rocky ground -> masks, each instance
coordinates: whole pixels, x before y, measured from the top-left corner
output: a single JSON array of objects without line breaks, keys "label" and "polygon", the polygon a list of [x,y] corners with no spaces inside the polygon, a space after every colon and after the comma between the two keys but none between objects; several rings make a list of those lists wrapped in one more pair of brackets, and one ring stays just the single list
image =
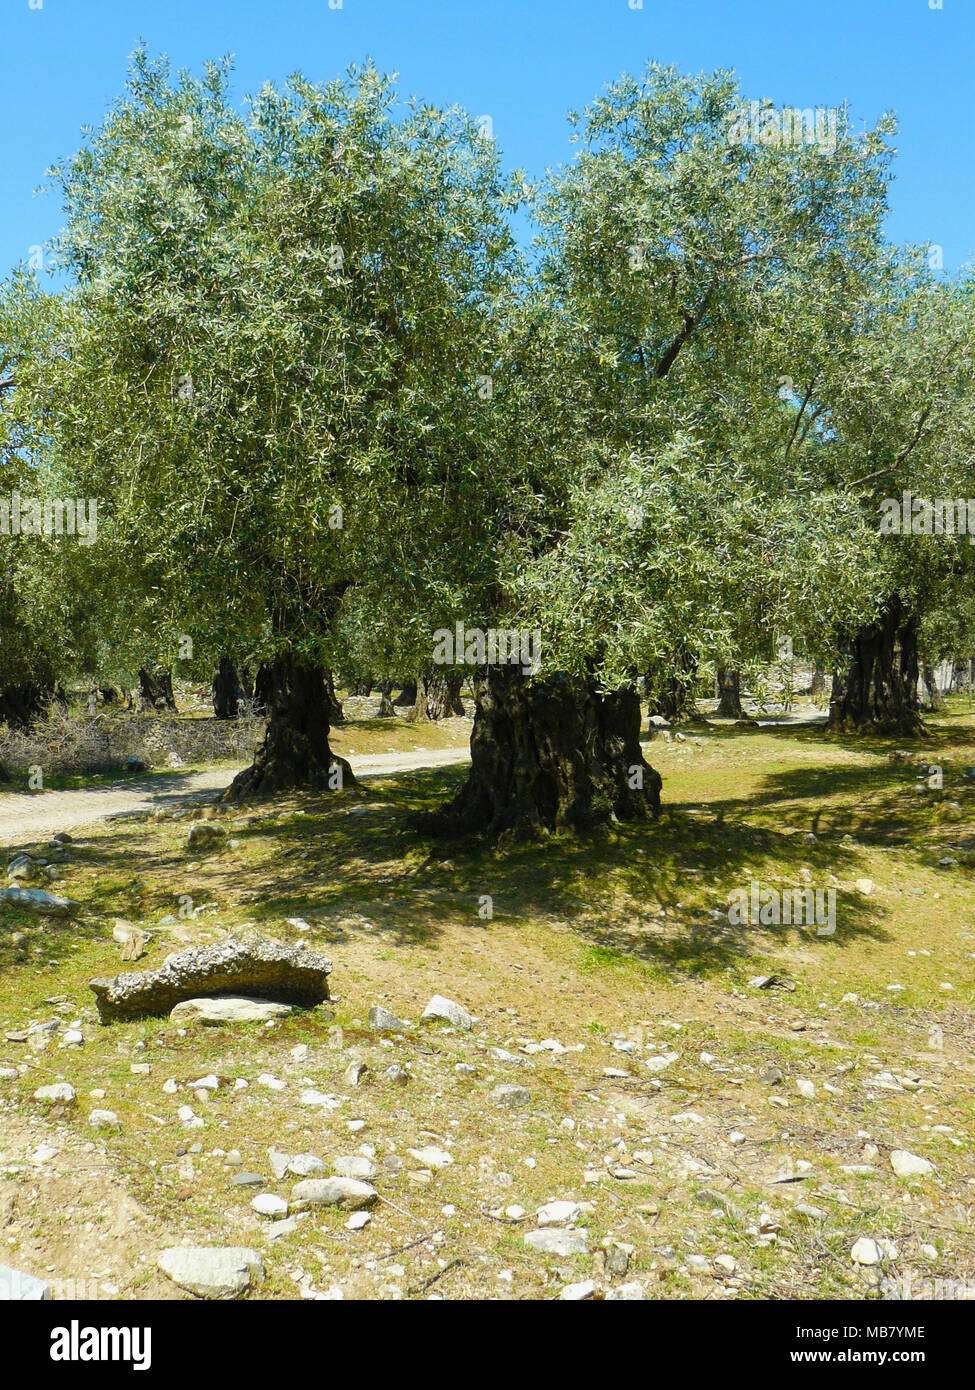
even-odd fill
[{"label": "rocky ground", "polygon": [[[931,738],[948,790],[929,794],[892,748],[811,744],[809,732],[694,737],[651,746],[671,807],[656,827],[491,854],[418,846],[401,822],[404,809],[442,796],[460,774],[436,769],[372,783],[356,797],[252,809],[172,808],[93,829],[49,853],[59,874],[44,887],[80,904],[68,917],[43,920],[16,906],[0,908],[0,1262],[52,1281],[59,1296],[315,1298],[654,1298],[971,1297],[975,1292],[975,1188],[973,1144],[975,890],[964,841],[971,825],[966,763],[975,761],[971,720],[959,719]],[[99,1025],[88,979],[148,967],[195,942],[220,942],[243,928],[329,956],[331,1001],[264,1021],[205,1024],[162,1018]],[[836,882],[840,903],[835,938],[800,929],[731,929],[721,903],[751,876],[766,882]],[[120,959],[133,925],[149,936],[138,964]],[[200,818],[215,828],[207,851],[189,835]]]}]

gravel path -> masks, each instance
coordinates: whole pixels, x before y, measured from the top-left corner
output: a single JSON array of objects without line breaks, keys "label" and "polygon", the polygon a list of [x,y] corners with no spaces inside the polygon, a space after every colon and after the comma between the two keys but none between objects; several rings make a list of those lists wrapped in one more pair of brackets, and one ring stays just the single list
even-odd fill
[{"label": "gravel path", "polygon": [[[221,790],[229,785],[241,765],[190,774],[170,772],[108,784],[94,789],[0,794],[0,843],[11,846],[63,831],[71,832],[110,816],[126,812],[159,809],[204,792]],[[468,761],[470,751],[465,748],[426,750],[361,757],[352,756],[349,760],[357,778],[366,778]]]}]

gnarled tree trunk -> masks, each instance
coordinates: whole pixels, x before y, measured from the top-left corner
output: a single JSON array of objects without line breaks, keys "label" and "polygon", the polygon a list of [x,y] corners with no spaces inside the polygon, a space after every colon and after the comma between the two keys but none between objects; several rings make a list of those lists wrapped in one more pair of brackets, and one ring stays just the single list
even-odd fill
[{"label": "gnarled tree trunk", "polygon": [[849,732],[872,731],[911,736],[922,733],[924,728],[918,708],[918,618],[906,610],[899,595],[894,593],[877,620],[859,631],[853,641],[846,670],[834,677],[828,728]]},{"label": "gnarled tree trunk", "polygon": [[332,671],[327,668],[324,672],[324,679],[329,712],[329,724],[334,725],[345,723],[344,709],[336,694]]},{"label": "gnarled tree trunk", "polygon": [[45,714],[51,703],[54,694],[51,688],[32,683],[25,683],[0,687],[0,723],[6,723],[13,727],[25,728]]},{"label": "gnarled tree trunk", "polygon": [[649,716],[658,715],[672,723],[698,721],[702,718],[695,704],[693,691],[697,664],[695,659],[683,649],[676,652],[663,673],[649,671],[645,677]]},{"label": "gnarled tree trunk", "polygon": [[220,656],[212,685],[212,696],[215,718],[222,720],[232,720],[238,717],[239,701],[242,695],[236,667],[228,656]]},{"label": "gnarled tree trunk", "polygon": [[381,696],[379,709],[377,713],[377,717],[384,718],[394,717],[395,711],[391,698],[392,681],[387,680],[383,680],[380,685]]},{"label": "gnarled tree trunk", "polygon": [[150,672],[144,668],[140,669],[138,675],[141,699],[144,707],[151,709],[177,711],[173,692],[171,671],[159,665]]},{"label": "gnarled tree trunk", "polygon": [[416,700],[412,712],[408,717],[411,722],[433,721],[454,716],[463,716],[465,712],[460,697],[460,692],[463,681],[463,672],[448,668],[431,674],[421,674],[418,679]]},{"label": "gnarled tree trunk", "polygon": [[436,835],[451,836],[482,834],[494,839],[508,832],[514,838],[526,838],[541,832],[581,829],[609,819],[651,819],[659,813],[661,778],[644,760],[639,739],[640,701],[634,689],[602,693],[588,680],[563,675],[531,680],[516,667],[489,667],[479,675],[475,685],[475,712],[471,743],[471,770],[464,785],[452,801],[430,815],[417,817],[414,823]]},{"label": "gnarled tree trunk", "polygon": [[921,662],[922,675],[928,698],[928,706],[932,712],[936,712],[942,708],[943,704],[940,691],[938,689],[935,673],[933,668],[927,660]]},{"label": "gnarled tree trunk", "polygon": [[719,717],[734,719],[743,719],[743,714],[740,696],[739,672],[733,668],[717,667],[717,681],[719,704],[716,712]]},{"label": "gnarled tree trunk", "polygon": [[329,706],[323,668],[287,655],[281,655],[262,665],[263,680],[259,678],[267,710],[267,726],[264,739],[251,766],[238,774],[223,798],[230,801],[268,797],[299,788],[318,790],[339,790],[355,783],[349,763],[331,752],[329,745]]}]

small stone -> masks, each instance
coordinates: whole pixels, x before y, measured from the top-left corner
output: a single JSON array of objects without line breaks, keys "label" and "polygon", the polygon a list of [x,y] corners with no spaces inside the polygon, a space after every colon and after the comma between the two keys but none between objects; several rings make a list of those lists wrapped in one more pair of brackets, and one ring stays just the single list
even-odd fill
[{"label": "small stone", "polygon": [[518,1109],[523,1108],[530,1104],[530,1094],[526,1088],[517,1084],[506,1083],[494,1087],[489,1096],[490,1101],[496,1105],[511,1109]]},{"label": "small stone", "polygon": [[261,1215],[273,1218],[281,1218],[288,1215],[288,1204],[285,1200],[273,1193],[261,1193],[253,1198],[250,1204],[252,1209]]},{"label": "small stone", "polygon": [[423,1010],[422,1019],[444,1020],[463,1031],[470,1031],[472,1027],[472,1020],[470,1014],[459,1004],[440,995],[434,995]]},{"label": "small stone", "polygon": [[853,1246],[851,1252],[851,1258],[853,1262],[863,1266],[871,1266],[880,1262],[880,1254],[877,1244],[873,1239],[866,1237],[860,1237]]},{"label": "small stone", "polygon": [[444,1149],[433,1146],[408,1150],[409,1155],[424,1167],[436,1170],[446,1167],[453,1163],[453,1156]]},{"label": "small stone", "polygon": [[374,1178],[378,1171],[375,1165],[369,1158],[359,1155],[341,1156],[335,1159],[333,1165],[336,1176],[365,1180]]},{"label": "small stone", "polygon": [[411,1077],[408,1071],[398,1064],[391,1064],[382,1074],[383,1078],[387,1084],[403,1087],[409,1084]]},{"label": "small stone", "polygon": [[114,1112],[104,1109],[93,1109],[90,1113],[88,1121],[90,1127],[97,1129],[120,1129],[120,1118]]},{"label": "small stone", "polygon": [[38,1088],[33,1095],[33,1099],[40,1102],[52,1104],[74,1104],[76,1100],[76,1092],[74,1087],[66,1083],[56,1083]]},{"label": "small stone", "polygon": [[382,1006],[371,1006],[368,1015],[369,1026],[379,1031],[388,1032],[402,1032],[407,1031],[407,1025],[389,1010]]},{"label": "small stone", "polygon": [[581,1213],[581,1206],[574,1201],[562,1200],[548,1203],[538,1209],[536,1215],[536,1222],[539,1227],[562,1226],[568,1225],[575,1221]]},{"label": "small stone", "polygon": [[574,1229],[566,1230],[555,1228],[544,1228],[526,1233],[523,1239],[527,1246],[538,1253],[564,1256],[588,1254],[588,1235],[584,1229]]},{"label": "small stone", "polygon": [[202,1298],[232,1298],[246,1292],[252,1283],[261,1282],[264,1277],[264,1263],[257,1252],[243,1247],[174,1247],[160,1252],[157,1263],[162,1272],[180,1287]]},{"label": "small stone", "polygon": [[302,1210],[309,1206],[324,1205],[335,1205],[348,1210],[356,1210],[374,1204],[378,1198],[376,1190],[368,1183],[345,1177],[336,1176],[327,1179],[313,1178],[295,1184],[291,1192],[291,1204],[293,1210]]},{"label": "small stone", "polygon": [[798,1078],[796,1081],[796,1087],[799,1094],[805,1098],[810,1099],[814,1098],[816,1093],[816,1089],[813,1082],[805,1078]]},{"label": "small stone", "polygon": [[564,1301],[581,1301],[591,1299],[595,1291],[595,1282],[591,1279],[566,1286],[559,1297]]},{"label": "small stone", "polygon": [[[287,1155],[276,1155],[272,1150],[272,1167],[275,1177],[279,1180],[288,1172],[300,1178],[309,1178],[325,1172],[327,1166],[323,1160],[315,1154],[307,1153],[299,1154],[289,1158]],[[275,1159],[280,1161],[283,1157],[284,1161],[279,1172]],[[349,1173],[344,1176],[370,1176],[365,1174]]]},{"label": "small stone", "polygon": [[370,1213],[363,1211],[359,1211],[353,1213],[345,1224],[346,1229],[352,1231],[357,1231],[363,1229],[372,1219]]},{"label": "small stone", "polygon": [[896,1175],[903,1178],[928,1175],[934,1171],[934,1165],[927,1160],[904,1150],[893,1150],[890,1155],[891,1164]]}]

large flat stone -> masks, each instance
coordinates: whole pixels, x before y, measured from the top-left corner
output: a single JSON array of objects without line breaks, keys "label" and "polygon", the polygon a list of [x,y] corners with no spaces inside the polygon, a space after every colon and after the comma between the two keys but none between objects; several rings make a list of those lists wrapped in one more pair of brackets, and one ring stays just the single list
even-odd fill
[{"label": "large flat stone", "polygon": [[52,1299],[52,1293],[50,1285],[33,1276],[0,1264],[0,1301],[48,1301]]},{"label": "large flat stone", "polygon": [[332,962],[318,953],[250,935],[245,938],[231,938],[216,945],[188,948],[167,958],[157,971],[124,972],[112,979],[90,980],[102,1023],[167,1013],[184,1000],[232,994],[311,1008],[329,998],[327,979]]},{"label": "large flat stone", "polygon": [[264,1266],[261,1256],[253,1250],[245,1247],[174,1247],[161,1251],[158,1257],[158,1265],[162,1272],[182,1288],[202,1298],[232,1298],[246,1292],[253,1282],[262,1282],[264,1275]]},{"label": "large flat stone", "polygon": [[292,1012],[293,1005],[252,997],[227,995],[198,998],[185,1000],[175,1006],[170,1015],[171,1023],[183,1025],[195,1023],[214,1025],[229,1023],[264,1022],[287,1016]]},{"label": "large flat stone", "polygon": [[0,890],[0,901],[29,911],[42,916],[61,917],[69,917],[79,910],[80,904],[69,899],[50,894],[41,889],[25,889],[17,887],[8,887]]}]

